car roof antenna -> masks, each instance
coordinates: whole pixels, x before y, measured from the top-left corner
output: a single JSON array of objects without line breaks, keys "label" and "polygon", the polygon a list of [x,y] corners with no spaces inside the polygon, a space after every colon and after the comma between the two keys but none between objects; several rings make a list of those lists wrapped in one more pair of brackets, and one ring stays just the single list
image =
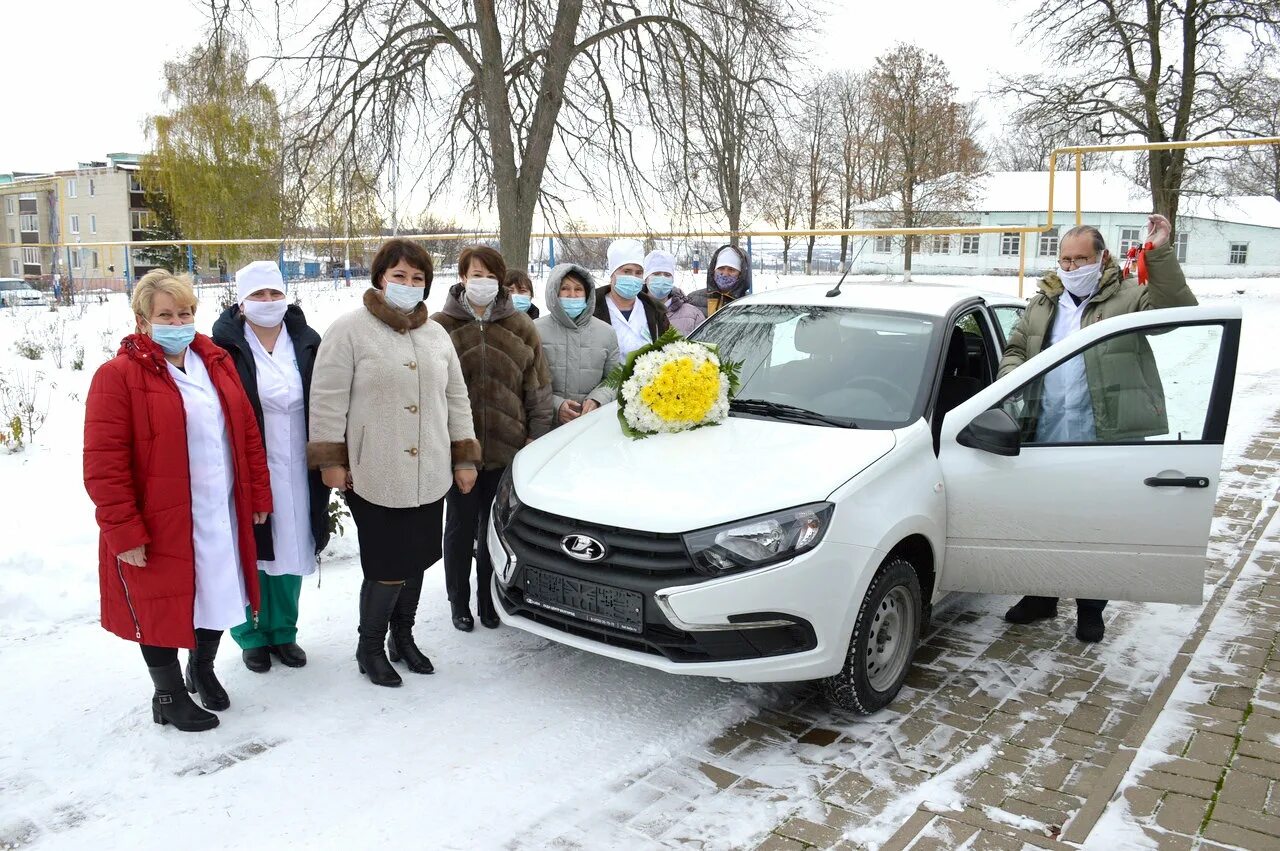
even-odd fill
[{"label": "car roof antenna", "polygon": [[855,261],[865,246],[865,240],[864,240],[857,253],[850,259],[845,271],[836,285],[831,290],[826,293],[826,297],[831,298],[840,296],[840,290],[843,283],[852,269]]}]

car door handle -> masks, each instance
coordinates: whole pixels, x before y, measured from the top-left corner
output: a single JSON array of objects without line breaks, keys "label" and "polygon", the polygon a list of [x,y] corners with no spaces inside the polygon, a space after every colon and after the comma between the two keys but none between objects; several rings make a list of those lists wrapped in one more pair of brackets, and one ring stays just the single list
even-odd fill
[{"label": "car door handle", "polygon": [[1149,477],[1143,480],[1145,485],[1151,487],[1175,487],[1198,488],[1202,489],[1209,487],[1209,479],[1204,477],[1165,478],[1159,477]]}]

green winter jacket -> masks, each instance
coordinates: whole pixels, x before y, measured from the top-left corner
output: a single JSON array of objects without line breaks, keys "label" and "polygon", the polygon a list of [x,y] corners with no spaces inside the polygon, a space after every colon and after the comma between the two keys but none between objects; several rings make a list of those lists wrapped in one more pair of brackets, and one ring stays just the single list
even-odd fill
[{"label": "green winter jacket", "polygon": [[[1154,354],[1143,334],[1126,334],[1085,350],[1085,363],[1094,414],[1096,438],[1100,442],[1135,440],[1167,433],[1168,427],[1163,389]],[[1143,310],[1190,306],[1199,303],[1187,284],[1170,243],[1146,253],[1149,279],[1146,287],[1122,278],[1121,269],[1112,257],[1103,270],[1099,291],[1086,307],[1080,323],[1082,329],[1097,321]],[[1011,334],[1000,365],[1000,378],[1041,352],[1052,330],[1058,302],[1065,290],[1056,271],[1051,271],[1040,280],[1037,290]],[[1023,440],[1035,439],[1040,405],[1040,381],[1024,387],[1024,400],[1032,414],[1023,418]]]}]

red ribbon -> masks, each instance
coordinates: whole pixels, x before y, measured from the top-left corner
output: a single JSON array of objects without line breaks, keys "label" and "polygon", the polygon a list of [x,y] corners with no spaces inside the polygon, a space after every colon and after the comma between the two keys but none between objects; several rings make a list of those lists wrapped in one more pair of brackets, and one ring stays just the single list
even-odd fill
[{"label": "red ribbon", "polygon": [[1135,246],[1130,248],[1127,254],[1127,258],[1123,272],[1124,277],[1128,277],[1133,274],[1135,267],[1139,285],[1146,286],[1148,279],[1147,263],[1145,253],[1154,248],[1154,244],[1148,240],[1141,248]]}]

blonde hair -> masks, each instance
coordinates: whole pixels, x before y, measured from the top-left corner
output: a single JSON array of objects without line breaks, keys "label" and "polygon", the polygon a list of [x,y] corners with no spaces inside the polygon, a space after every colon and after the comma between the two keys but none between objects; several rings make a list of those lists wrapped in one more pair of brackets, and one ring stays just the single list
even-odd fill
[{"label": "blonde hair", "polygon": [[177,275],[165,269],[155,269],[145,274],[135,286],[130,304],[136,316],[150,322],[155,296],[160,292],[171,296],[179,308],[188,307],[195,311],[198,301],[189,276],[185,274]]}]

